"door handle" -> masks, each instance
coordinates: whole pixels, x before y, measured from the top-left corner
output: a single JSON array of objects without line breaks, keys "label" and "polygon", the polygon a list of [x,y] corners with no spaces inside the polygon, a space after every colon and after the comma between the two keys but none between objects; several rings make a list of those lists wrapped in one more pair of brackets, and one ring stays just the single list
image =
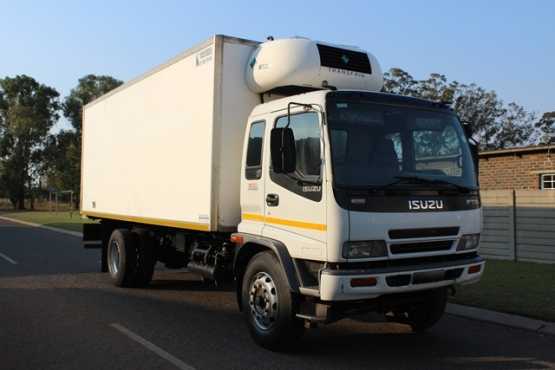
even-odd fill
[{"label": "door handle", "polygon": [[266,195],[266,202],[268,206],[273,207],[278,206],[279,202],[279,198],[278,194],[275,194],[271,193]]}]

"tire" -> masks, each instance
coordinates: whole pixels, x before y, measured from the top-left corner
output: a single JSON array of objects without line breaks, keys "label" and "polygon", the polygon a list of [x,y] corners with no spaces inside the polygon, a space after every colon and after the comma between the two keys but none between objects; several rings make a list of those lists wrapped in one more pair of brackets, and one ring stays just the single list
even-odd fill
[{"label": "tire", "polygon": [[284,351],[294,349],[304,331],[303,322],[295,317],[297,310],[295,297],[291,294],[285,273],[276,257],[270,252],[261,252],[252,257],[247,266],[242,283],[242,307],[251,336],[256,343],[265,348],[274,351]]},{"label": "tire", "polygon": [[421,333],[427,330],[436,324],[444,314],[447,301],[447,288],[440,288],[421,293],[421,301],[420,301],[404,311],[394,312],[392,316],[387,317],[388,321],[398,322],[406,324],[412,327],[413,332]]},{"label": "tire", "polygon": [[110,275],[115,285],[122,287],[132,287],[135,285],[137,276],[137,260],[136,243],[135,239],[130,231],[125,229],[115,229],[112,233],[107,246],[107,262]]},{"label": "tire", "polygon": [[136,244],[137,262],[136,277],[134,286],[139,287],[147,286],[151,282],[153,275],[156,261],[154,241],[150,236],[146,230],[135,230],[133,234]]}]

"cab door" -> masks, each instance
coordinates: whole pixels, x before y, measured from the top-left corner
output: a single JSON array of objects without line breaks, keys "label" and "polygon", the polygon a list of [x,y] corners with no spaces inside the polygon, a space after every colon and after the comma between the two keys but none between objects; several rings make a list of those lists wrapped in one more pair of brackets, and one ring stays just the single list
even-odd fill
[{"label": "cab door", "polygon": [[241,204],[242,220],[239,227],[239,231],[256,235],[262,235],[262,230],[264,225],[263,221],[265,210],[265,186],[263,170],[264,158],[264,154],[266,131],[266,122],[263,120],[258,120],[250,123],[248,130],[248,134],[245,140],[245,151],[243,157],[241,187]]},{"label": "cab door", "polygon": [[[293,131],[295,143],[296,162],[295,171],[291,173],[275,173],[271,167],[271,161],[268,157],[267,175],[265,181],[265,213],[263,235],[280,241],[284,243],[293,257],[318,260],[324,260],[326,256],[326,193],[324,188],[323,151],[322,131],[319,112],[303,112],[290,115],[289,124],[287,115],[275,117],[272,126],[279,128],[288,126]],[[266,152],[269,158],[269,139]]]}]

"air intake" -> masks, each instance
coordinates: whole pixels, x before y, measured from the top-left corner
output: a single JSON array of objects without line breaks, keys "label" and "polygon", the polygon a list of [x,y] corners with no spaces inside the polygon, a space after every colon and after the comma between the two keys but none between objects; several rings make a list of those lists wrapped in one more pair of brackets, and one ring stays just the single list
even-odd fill
[{"label": "air intake", "polygon": [[367,53],[344,49],[334,47],[320,44],[317,44],[318,51],[320,56],[320,61],[321,65],[326,67],[340,69],[367,74],[371,74],[372,72],[370,61]]}]

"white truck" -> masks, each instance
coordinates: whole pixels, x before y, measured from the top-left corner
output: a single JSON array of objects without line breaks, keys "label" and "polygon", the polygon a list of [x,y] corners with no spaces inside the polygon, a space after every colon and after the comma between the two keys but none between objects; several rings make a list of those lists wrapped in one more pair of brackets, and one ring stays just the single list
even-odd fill
[{"label": "white truck", "polygon": [[209,280],[234,282],[238,301],[254,340],[268,349],[284,349],[292,346],[306,328],[363,312],[381,311],[388,320],[409,324],[417,332],[431,327],[443,314],[447,297],[455,285],[477,282],[484,269],[484,260],[477,254],[481,227],[481,209],[476,172],[477,164],[469,131],[447,104],[382,93],[383,75],[375,56],[358,48],[315,41],[303,38],[270,39],[262,43],[218,35],[85,106],[83,111],[81,213],[101,222],[84,226],[84,245],[102,248],[102,271],[108,271],[117,286],[132,287],[145,286],[151,281],[155,263],[160,261],[170,268],[187,268]]}]

